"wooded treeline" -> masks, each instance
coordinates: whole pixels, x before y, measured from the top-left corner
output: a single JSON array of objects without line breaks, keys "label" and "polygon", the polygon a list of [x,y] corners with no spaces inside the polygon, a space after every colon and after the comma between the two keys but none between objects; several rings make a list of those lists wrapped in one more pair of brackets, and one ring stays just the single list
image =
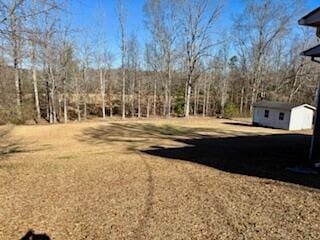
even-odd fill
[{"label": "wooded treeline", "polygon": [[119,53],[110,51],[106,39],[105,24],[102,19],[97,19],[97,32],[73,29],[66,19],[71,12],[67,9],[67,2],[58,0],[1,0],[0,8],[0,122],[9,122],[20,123],[30,120],[40,121],[44,119],[51,123],[85,119],[94,116],[105,118],[111,116],[133,117],[174,116],[248,116],[254,102],[262,99],[313,104],[319,78],[318,69],[311,61],[300,56],[300,52],[314,44],[314,34],[297,26],[297,19],[305,13],[303,1],[245,0],[243,12],[232,17],[230,29],[221,28],[222,23],[226,21],[226,8],[223,1],[198,0],[146,0],[144,7],[144,24],[150,35],[140,42],[134,32],[128,32],[128,10],[124,0],[118,0],[116,10],[118,18],[119,40]]}]

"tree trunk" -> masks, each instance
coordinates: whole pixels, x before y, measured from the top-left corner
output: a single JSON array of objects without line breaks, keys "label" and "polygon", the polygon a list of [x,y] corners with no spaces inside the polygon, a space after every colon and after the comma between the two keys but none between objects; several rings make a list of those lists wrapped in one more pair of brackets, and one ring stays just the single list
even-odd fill
[{"label": "tree trunk", "polygon": [[163,112],[163,116],[166,117],[167,117],[167,113],[168,101],[168,81],[169,80],[165,79],[164,93],[164,97]]},{"label": "tree trunk", "polygon": [[[247,115],[248,111],[247,113],[248,108],[249,96],[249,95],[250,94],[246,93],[245,95],[244,110],[244,111]],[[245,91],[247,92],[249,91]]]},{"label": "tree trunk", "polygon": [[194,90],[194,103],[193,101],[194,105],[193,109],[194,107],[193,111],[194,109],[193,114],[195,116],[197,116],[197,99],[198,87],[196,83]]},{"label": "tree trunk", "polygon": [[210,115],[209,114],[210,102],[210,96],[211,84],[208,84],[207,94],[206,105],[206,116]]},{"label": "tree trunk", "polygon": [[141,80],[139,77],[138,84],[138,118],[141,118]]},{"label": "tree trunk", "polygon": [[84,100],[83,106],[84,104],[83,108],[84,106],[83,118],[86,119],[87,119],[87,104],[86,97],[85,95]]},{"label": "tree trunk", "polygon": [[154,82],[154,89],[153,104],[153,116],[156,116],[156,112],[157,100],[157,85],[155,79]]},{"label": "tree trunk", "polygon": [[147,96],[147,106],[146,113],[146,117],[149,118],[150,114],[150,98],[151,97]]},{"label": "tree trunk", "polygon": [[109,87],[109,106],[110,116],[112,119],[113,115],[113,106],[112,91],[112,86],[110,82]]},{"label": "tree trunk", "polygon": [[255,82],[253,85],[251,98],[250,107],[250,112],[252,115],[253,108],[253,104],[256,102],[257,98],[257,85]]},{"label": "tree trunk", "polygon": [[125,78],[125,70],[123,66],[122,71],[122,119],[125,119],[126,115],[125,112],[126,114],[125,103],[125,81],[126,83]]},{"label": "tree trunk", "polygon": [[50,123],[51,123],[55,124],[57,121],[56,113],[55,98],[55,93],[53,89],[51,87],[50,94]]},{"label": "tree trunk", "polygon": [[241,93],[240,108],[240,114],[243,115],[243,111],[244,99],[244,90],[245,90],[243,86],[241,89]]},{"label": "tree trunk", "polygon": [[14,71],[14,75],[16,94],[16,100],[17,114],[19,118],[20,118],[22,114],[21,112],[22,96],[21,85],[21,81],[19,71],[19,48],[17,32],[17,19],[15,13],[15,4],[13,1],[11,4],[13,9],[11,10],[10,21],[11,39],[13,46],[13,57]]},{"label": "tree trunk", "polygon": [[100,71],[100,90],[101,94],[102,108],[102,116],[104,120],[106,118],[105,109],[105,83],[103,74],[103,70],[101,68]]},{"label": "tree trunk", "polygon": [[40,119],[41,117],[40,107],[39,100],[38,90],[37,81],[36,69],[34,67],[32,70],[33,82],[34,98],[36,111],[37,117],[37,119]]},{"label": "tree trunk", "polygon": [[84,89],[83,104],[83,118],[86,119],[87,119],[87,100],[88,96],[86,87],[87,85],[87,73],[86,64],[83,71],[83,77],[84,87],[85,85]]},{"label": "tree trunk", "polygon": [[50,97],[51,106],[50,117],[50,123],[57,123],[57,117],[55,101],[55,81],[52,68],[53,67],[49,66],[49,73],[51,80]]},{"label": "tree trunk", "polygon": [[203,87],[203,101],[202,112],[202,116],[205,117],[206,115],[206,83],[207,85],[206,81],[206,77],[205,80]]},{"label": "tree trunk", "polygon": [[126,115],[126,95],[125,97],[126,91],[126,82],[125,63],[125,59],[127,51],[126,43],[125,30],[125,19],[126,15],[124,9],[125,11],[125,8],[122,0],[119,0],[118,3],[118,14],[120,27],[121,41],[121,60],[122,80],[122,119],[125,119]]},{"label": "tree trunk", "polygon": [[[60,116],[62,111],[62,103],[61,105],[62,100],[61,97],[62,99],[61,94],[58,94],[58,106],[57,111],[58,109],[57,116]],[[60,119],[60,117],[57,118]]]},{"label": "tree trunk", "polygon": [[34,97],[36,112],[36,114],[38,121],[41,117],[40,107],[39,100],[38,90],[37,79],[37,74],[35,64],[35,53],[33,50],[32,65],[32,75],[33,87]]},{"label": "tree trunk", "polygon": [[135,71],[134,73],[134,77],[132,82],[131,93],[131,117],[134,118],[135,116],[135,108],[134,104],[135,96],[135,88],[136,74],[136,70],[133,71]]},{"label": "tree trunk", "polygon": [[260,64],[261,59],[261,55],[259,55],[257,62],[254,67],[253,78],[253,82],[251,98],[250,107],[250,112],[252,115],[253,108],[253,104],[257,101],[258,91],[259,88],[261,83],[261,62]]},{"label": "tree trunk", "polygon": [[50,91],[49,82],[50,81],[46,80],[46,87],[47,103],[47,119],[50,123],[51,108],[50,110]]},{"label": "tree trunk", "polygon": [[78,98],[77,103],[78,101],[77,106],[77,112],[78,120],[80,123],[81,119],[81,115],[80,102],[79,104],[80,100],[80,98],[78,95]]},{"label": "tree trunk", "polygon": [[81,96],[80,91],[79,80],[77,76],[76,77],[76,87],[77,103],[77,113],[79,123],[81,120],[81,111],[80,107],[81,103]]},{"label": "tree trunk", "polygon": [[171,90],[172,81],[172,77],[170,65],[169,63],[168,76],[169,84],[168,89],[169,87],[168,92],[168,117],[172,116],[171,115],[171,111],[172,99],[171,93],[172,95]]},{"label": "tree trunk", "polygon": [[225,112],[224,109],[225,111],[225,107],[227,100],[227,76],[225,74],[221,77],[223,77],[223,84],[221,96],[221,100],[220,104],[221,110],[221,114],[223,117]]},{"label": "tree trunk", "polygon": [[64,79],[63,84],[63,105],[64,119],[64,123],[67,123],[68,121],[68,114],[67,99],[66,83],[66,79]]},{"label": "tree trunk", "polygon": [[295,74],[293,85],[291,88],[288,100],[290,102],[292,102],[294,96],[298,91],[301,85],[298,85],[299,74],[302,67],[303,66],[299,67],[296,73]]},{"label": "tree trunk", "polygon": [[188,74],[187,85],[186,101],[185,113],[185,117],[189,117],[190,111],[190,102],[192,82],[192,78],[191,74]]},{"label": "tree trunk", "polygon": [[21,95],[21,81],[18,66],[18,60],[17,57],[14,61],[14,69],[15,83],[16,93],[16,97],[17,113],[20,118],[21,116],[21,102],[22,104]]}]

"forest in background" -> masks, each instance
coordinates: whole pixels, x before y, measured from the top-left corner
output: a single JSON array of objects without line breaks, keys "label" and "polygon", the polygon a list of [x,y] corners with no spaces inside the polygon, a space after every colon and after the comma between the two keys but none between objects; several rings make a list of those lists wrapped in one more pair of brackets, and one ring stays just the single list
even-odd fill
[{"label": "forest in background", "polygon": [[67,1],[53,0],[1,0],[0,5],[0,123],[23,123],[28,121],[56,123],[98,117],[105,118],[114,116],[147,118],[154,116],[168,117],[215,116],[229,117],[240,116],[249,116],[254,102],[264,99],[278,101],[313,104],[319,80],[318,67],[308,59],[299,56],[302,51],[314,45],[316,41],[314,32],[298,27],[297,20],[308,12],[303,1],[245,0],[243,12],[233,17],[231,28],[221,32],[217,26],[225,7],[224,1],[196,0],[144,0],[144,26],[150,34],[141,42],[133,32],[128,32],[128,10],[126,1],[118,0],[116,7],[119,37],[119,55],[108,48],[107,33],[104,27],[107,22],[97,21],[98,31],[72,29],[65,19],[71,14]]}]

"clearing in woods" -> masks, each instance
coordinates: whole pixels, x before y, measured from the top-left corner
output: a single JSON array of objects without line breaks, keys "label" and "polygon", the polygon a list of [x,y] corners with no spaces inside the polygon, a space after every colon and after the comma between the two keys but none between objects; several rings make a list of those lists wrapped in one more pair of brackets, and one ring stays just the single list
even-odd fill
[{"label": "clearing in woods", "polygon": [[45,233],[52,239],[320,239],[320,180],[318,175],[298,175],[285,171],[286,167],[295,165],[307,158],[310,139],[310,132],[291,132],[254,127],[234,121],[211,119],[182,119],[160,120],[136,120],[76,123],[50,126],[4,126],[0,128],[0,239],[19,239],[31,228],[37,233]]}]

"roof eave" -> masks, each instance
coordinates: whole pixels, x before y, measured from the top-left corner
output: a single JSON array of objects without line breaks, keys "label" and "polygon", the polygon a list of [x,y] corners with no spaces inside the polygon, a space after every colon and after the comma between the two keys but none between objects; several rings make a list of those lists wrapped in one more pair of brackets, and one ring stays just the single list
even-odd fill
[{"label": "roof eave", "polygon": [[298,24],[300,25],[314,27],[320,26],[320,7],[318,7],[303,17],[299,20],[298,19]]},{"label": "roof eave", "polygon": [[320,57],[320,44],[316,46],[304,51],[299,54],[303,56],[314,57]]},{"label": "roof eave", "polygon": [[298,19],[298,24],[304,26],[310,26],[310,22],[309,24],[306,19],[300,19],[299,21]]},{"label": "roof eave", "polygon": [[270,109],[277,110],[286,111],[290,112],[288,111],[292,111],[293,108],[278,107],[268,106],[256,106],[253,108],[257,108]]},{"label": "roof eave", "polygon": [[316,107],[313,106],[309,104],[303,104],[296,106],[291,109],[301,108],[302,107],[310,109],[314,111],[316,110]]}]

